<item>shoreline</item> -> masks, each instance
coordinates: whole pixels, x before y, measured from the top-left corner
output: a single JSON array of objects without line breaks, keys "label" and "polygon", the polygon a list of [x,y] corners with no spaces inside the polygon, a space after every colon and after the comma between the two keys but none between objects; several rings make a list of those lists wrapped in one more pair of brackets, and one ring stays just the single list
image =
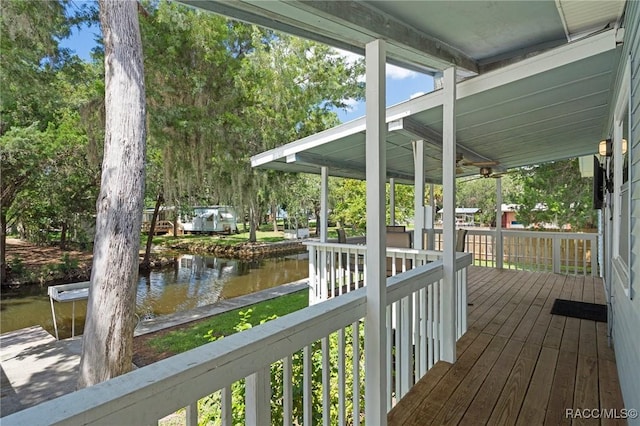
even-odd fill
[{"label": "shoreline", "polygon": [[[139,271],[140,276],[152,271],[159,270],[175,265],[178,256],[185,254],[191,254],[218,257],[246,261],[253,261],[290,254],[301,253],[307,251],[302,240],[287,240],[275,242],[260,242],[252,243],[246,242],[230,245],[219,244],[216,240],[204,243],[200,241],[178,240],[168,244],[164,244],[151,253],[149,267],[145,268],[142,263],[143,253],[140,254]],[[8,258],[9,271],[7,281],[0,285],[0,289],[10,289],[14,290],[29,286],[50,286],[90,280],[91,274],[91,264],[92,253],[86,252],[63,252],[62,261],[50,258],[48,263],[35,266],[19,262],[20,273],[12,277],[11,270],[12,261]],[[21,247],[29,244],[17,239]],[[19,255],[13,255],[13,261],[15,265],[15,258],[22,259]],[[43,247],[41,250],[52,249],[51,247]],[[81,259],[74,259],[76,255]]]}]

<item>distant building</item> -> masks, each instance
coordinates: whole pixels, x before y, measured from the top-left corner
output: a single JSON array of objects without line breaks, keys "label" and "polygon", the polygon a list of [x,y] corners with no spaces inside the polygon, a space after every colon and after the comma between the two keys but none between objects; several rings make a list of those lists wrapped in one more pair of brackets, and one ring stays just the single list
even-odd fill
[{"label": "distant building", "polygon": [[[460,207],[455,209],[456,222],[456,226],[476,226],[475,215],[482,211],[478,208],[468,208]],[[443,208],[437,212],[440,214],[440,222],[442,223]]]}]

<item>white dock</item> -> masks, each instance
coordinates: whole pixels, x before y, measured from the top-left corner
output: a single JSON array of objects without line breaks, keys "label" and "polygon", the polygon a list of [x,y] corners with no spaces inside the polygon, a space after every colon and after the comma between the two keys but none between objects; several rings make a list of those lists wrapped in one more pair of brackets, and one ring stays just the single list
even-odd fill
[{"label": "white dock", "polygon": [[80,337],[58,341],[40,326],[35,326],[0,335],[0,365],[1,369],[0,386],[0,418],[13,413],[74,391],[76,386],[82,341]]}]

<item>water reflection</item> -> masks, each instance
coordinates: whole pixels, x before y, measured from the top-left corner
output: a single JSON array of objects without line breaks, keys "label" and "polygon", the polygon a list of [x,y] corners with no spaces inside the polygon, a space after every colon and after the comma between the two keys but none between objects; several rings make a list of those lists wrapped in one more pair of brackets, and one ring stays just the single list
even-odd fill
[{"label": "water reflection", "polygon": [[[137,289],[137,304],[136,311],[141,318],[151,318],[176,312],[184,311],[295,281],[308,276],[308,258],[306,254],[302,254],[250,262],[195,255],[181,255],[174,267],[160,271],[153,271],[147,276],[140,277]],[[45,287],[32,287],[19,292],[3,293],[0,312],[0,333],[36,325],[40,325],[53,334],[53,324],[51,318],[51,310]],[[71,335],[71,303],[56,303],[55,307],[59,330],[61,337]],[[86,302],[76,302],[76,334],[82,333],[86,309]]]}]

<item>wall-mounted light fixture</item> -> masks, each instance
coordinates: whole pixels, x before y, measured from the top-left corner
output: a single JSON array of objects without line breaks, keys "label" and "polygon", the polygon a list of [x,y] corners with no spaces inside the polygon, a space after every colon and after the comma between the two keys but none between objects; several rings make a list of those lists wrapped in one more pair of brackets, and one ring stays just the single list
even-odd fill
[{"label": "wall-mounted light fixture", "polygon": [[[611,157],[613,153],[613,143],[611,139],[608,139],[600,141],[598,151],[601,156],[606,157]],[[627,140],[622,138],[622,154],[624,155],[627,151]]]},{"label": "wall-mounted light fixture", "polygon": [[600,141],[598,151],[601,156],[606,157],[610,157],[613,153],[613,148],[612,141],[611,139],[608,139]]}]

